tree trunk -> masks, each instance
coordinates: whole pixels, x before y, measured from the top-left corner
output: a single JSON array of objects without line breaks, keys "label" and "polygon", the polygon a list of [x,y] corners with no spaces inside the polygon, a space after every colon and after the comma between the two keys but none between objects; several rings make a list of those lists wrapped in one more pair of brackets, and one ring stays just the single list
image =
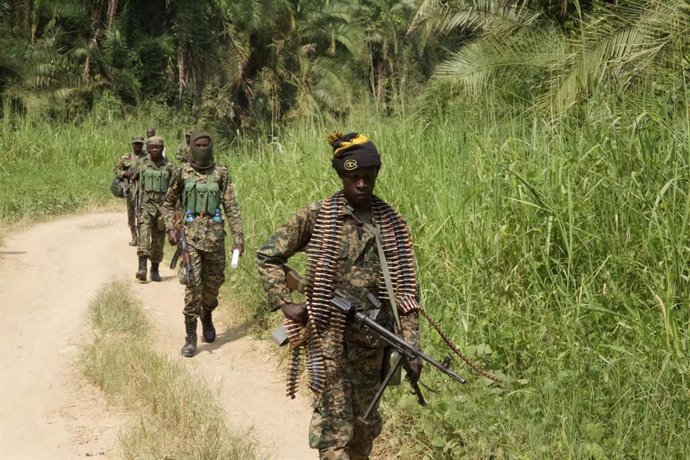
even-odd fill
[{"label": "tree trunk", "polygon": [[109,0],[109,2],[107,14],[107,30],[111,32],[112,25],[117,9],[117,4],[118,4],[117,0]]},{"label": "tree trunk", "polygon": [[185,55],[184,50],[182,45],[179,45],[177,54],[178,76],[178,100],[181,101],[186,84],[186,68]]}]

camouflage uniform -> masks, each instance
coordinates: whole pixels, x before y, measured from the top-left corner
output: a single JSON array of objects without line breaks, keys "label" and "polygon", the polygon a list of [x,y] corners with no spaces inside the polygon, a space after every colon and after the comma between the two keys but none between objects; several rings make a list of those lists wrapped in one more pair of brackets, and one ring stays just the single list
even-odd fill
[{"label": "camouflage uniform", "polygon": [[165,236],[165,227],[162,215],[161,209],[167,188],[163,191],[147,190],[148,186],[145,176],[147,171],[167,171],[168,177],[166,182],[169,183],[175,172],[175,166],[167,159],[162,157],[160,162],[156,163],[149,156],[139,163],[137,169],[139,173],[140,213],[140,234],[137,254],[141,257],[147,257],[153,264],[162,262]]},{"label": "camouflage uniform", "polygon": [[[370,417],[368,426],[358,422],[357,417],[363,415],[378,389],[381,379],[385,343],[367,330],[348,324],[345,333],[344,347],[335,343],[330,330],[326,331],[323,347],[326,375],[326,389],[316,398],[309,434],[310,447],[319,449],[321,459],[367,459],[371,451],[373,441],[381,432],[381,418],[376,410]],[[374,308],[367,299],[367,292],[378,294],[378,279],[380,268],[375,236],[369,225],[362,224],[356,217],[350,205],[346,204],[343,210],[341,251],[334,277],[334,290],[339,290],[358,300],[365,311]],[[280,305],[291,301],[286,284],[283,266],[291,256],[300,251],[305,251],[314,231],[316,217],[322,202],[316,202],[302,209],[286,224],[277,230],[257,252],[257,262],[263,285],[271,305],[277,309]],[[416,345],[418,338],[418,318],[416,314],[401,316],[404,339]],[[387,328],[392,329],[392,314],[390,306],[386,301],[376,320]]]},{"label": "camouflage uniform", "polygon": [[186,143],[182,144],[181,144],[176,155],[176,159],[182,164],[183,163],[189,162],[189,161],[191,154],[190,146]]},{"label": "camouflage uniform", "polygon": [[[214,222],[211,213],[199,213],[193,215],[193,222],[183,222],[189,250],[193,275],[192,286],[186,286],[183,312],[186,319],[194,320],[201,315],[203,310],[211,312],[218,306],[218,290],[223,283],[226,258],[224,241],[226,233],[223,222]],[[174,229],[176,208],[179,200],[184,208],[183,190],[188,183],[207,184],[211,175],[212,181],[219,184],[222,195],[221,205],[225,212],[234,241],[234,246],[243,245],[243,232],[239,210],[234,191],[234,187],[226,167],[217,164],[207,171],[197,171],[188,163],[184,163],[173,177],[169,190],[163,205],[163,213],[167,230]]]},{"label": "camouflage uniform", "polygon": [[[132,170],[136,171],[140,162],[147,158],[148,155],[144,149],[141,154],[137,155],[133,152],[125,154],[119,159],[114,168],[114,172],[117,177],[124,178],[124,173],[127,171]],[[128,225],[132,234],[133,239],[136,239],[135,216],[135,202],[136,198],[137,182],[133,180],[130,180],[126,199],[127,207]]]}]

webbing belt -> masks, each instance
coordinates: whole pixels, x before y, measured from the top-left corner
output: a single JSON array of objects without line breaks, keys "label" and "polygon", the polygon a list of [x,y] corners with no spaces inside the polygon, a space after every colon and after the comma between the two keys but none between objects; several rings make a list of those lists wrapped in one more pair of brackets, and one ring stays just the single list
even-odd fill
[{"label": "webbing belt", "polygon": [[380,228],[378,222],[375,225],[365,224],[375,236],[376,244],[383,277],[384,277],[386,288],[396,325],[398,334],[402,334],[402,327],[400,319],[394,290],[392,284],[390,273],[383,248],[380,233]]}]

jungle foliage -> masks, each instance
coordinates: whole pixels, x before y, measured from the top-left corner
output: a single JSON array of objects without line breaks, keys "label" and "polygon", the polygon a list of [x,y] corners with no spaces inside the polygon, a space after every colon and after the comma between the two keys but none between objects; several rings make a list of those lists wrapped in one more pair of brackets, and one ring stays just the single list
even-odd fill
[{"label": "jungle foliage", "polygon": [[102,106],[126,113],[143,103],[160,103],[194,118],[211,121],[228,134],[239,129],[271,126],[322,110],[334,116],[344,116],[362,97],[372,97],[382,113],[391,114],[406,96],[424,94],[426,106],[452,102],[487,104],[505,109],[542,110],[556,119],[596,93],[618,94],[621,89],[636,97],[636,108],[657,100],[655,95],[668,94],[667,104],[674,106],[683,90],[688,44],[688,8],[683,1],[549,0],[200,0],[192,2],[181,0],[0,0],[0,91],[3,103],[2,115],[25,114],[61,120],[74,120]]}]

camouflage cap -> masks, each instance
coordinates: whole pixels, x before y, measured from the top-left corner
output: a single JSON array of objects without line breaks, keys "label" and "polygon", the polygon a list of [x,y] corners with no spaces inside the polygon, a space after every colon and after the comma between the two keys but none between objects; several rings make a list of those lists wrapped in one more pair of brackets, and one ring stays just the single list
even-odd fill
[{"label": "camouflage cap", "polygon": [[132,143],[139,143],[143,144],[144,143],[144,139],[143,136],[136,136],[132,137]]},{"label": "camouflage cap", "polygon": [[152,145],[156,145],[163,146],[164,144],[164,140],[162,137],[158,136],[153,136],[148,139],[147,145],[151,146]]}]

